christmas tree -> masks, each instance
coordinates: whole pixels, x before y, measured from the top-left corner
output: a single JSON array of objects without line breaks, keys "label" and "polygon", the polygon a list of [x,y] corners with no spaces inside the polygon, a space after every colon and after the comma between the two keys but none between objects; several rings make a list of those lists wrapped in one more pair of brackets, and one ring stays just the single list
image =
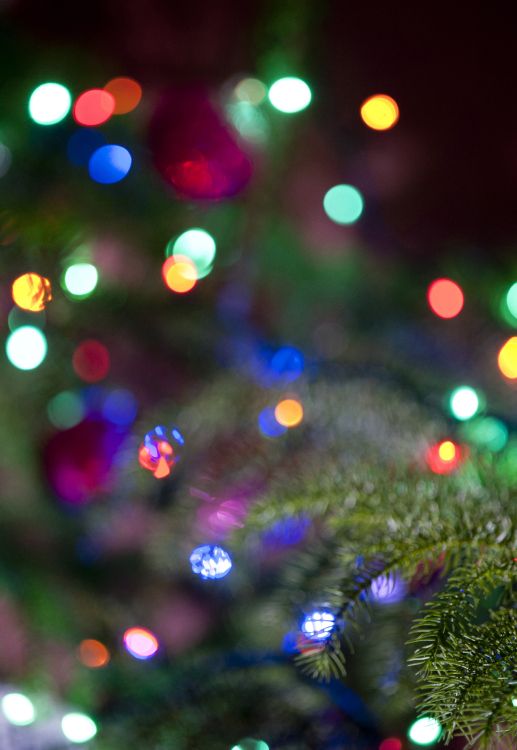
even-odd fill
[{"label": "christmas tree", "polygon": [[152,750],[404,750],[427,747],[514,748],[517,740],[517,620],[515,574],[517,562],[517,275],[513,247],[517,234],[513,202],[516,181],[509,19],[494,11],[412,13],[312,3],[92,3],[81,9],[14,0],[2,5],[3,106],[0,127],[3,358],[0,368],[1,457],[0,747],[9,750],[83,747],[117,750],[127,745]]}]

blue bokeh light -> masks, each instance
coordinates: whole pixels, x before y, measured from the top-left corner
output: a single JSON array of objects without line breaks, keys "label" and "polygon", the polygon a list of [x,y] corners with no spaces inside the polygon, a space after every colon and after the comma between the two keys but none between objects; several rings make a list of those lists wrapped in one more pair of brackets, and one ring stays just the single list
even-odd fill
[{"label": "blue bokeh light", "polygon": [[324,641],[329,639],[335,626],[335,615],[328,608],[318,608],[306,615],[301,624],[301,629],[305,636],[311,640],[318,641]]},{"label": "blue bokeh light", "polygon": [[270,438],[276,438],[284,434],[288,429],[282,425],[280,425],[276,419],[273,407],[267,407],[261,411],[258,417],[258,423],[259,429],[263,436]]},{"label": "blue bokeh light", "polygon": [[118,145],[104,145],[96,150],[91,157],[89,161],[89,173],[91,178],[95,181],[102,184],[113,184],[118,182],[125,178],[131,168],[132,162],[132,158],[130,152],[122,146]]},{"label": "blue bokeh light", "polygon": [[138,406],[135,398],[130,391],[123,389],[117,389],[108,393],[102,406],[102,413],[104,418],[116,425],[123,427],[132,424],[136,416],[138,410]]},{"label": "blue bokeh light", "polygon": [[276,351],[271,358],[270,363],[270,368],[272,376],[283,382],[292,382],[302,375],[305,368],[304,357],[301,351],[291,346],[283,346]]},{"label": "blue bokeh light", "polygon": [[194,549],[190,556],[190,562],[193,573],[206,580],[208,579],[213,580],[220,579],[228,575],[232,567],[232,562],[229,553],[218,545],[203,545]]}]

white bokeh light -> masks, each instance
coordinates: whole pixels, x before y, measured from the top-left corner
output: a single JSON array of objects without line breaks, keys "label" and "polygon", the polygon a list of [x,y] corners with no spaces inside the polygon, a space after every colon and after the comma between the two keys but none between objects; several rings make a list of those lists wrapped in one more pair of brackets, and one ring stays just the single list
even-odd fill
[{"label": "white bokeh light", "polygon": [[26,696],[20,693],[7,693],[1,700],[1,709],[7,721],[16,726],[26,726],[34,722],[36,715],[35,709],[31,700]]},{"label": "white bokeh light", "polygon": [[17,368],[23,370],[31,370],[37,368],[43,361],[47,353],[47,341],[45,336],[40,329],[33,326],[21,326],[13,331],[8,337],[6,343],[6,354],[11,364]]},{"label": "white bokeh light", "polygon": [[75,744],[85,743],[92,739],[97,733],[97,727],[95,723],[90,717],[85,714],[77,712],[72,712],[67,714],[62,718],[61,725],[62,731],[67,740]]}]

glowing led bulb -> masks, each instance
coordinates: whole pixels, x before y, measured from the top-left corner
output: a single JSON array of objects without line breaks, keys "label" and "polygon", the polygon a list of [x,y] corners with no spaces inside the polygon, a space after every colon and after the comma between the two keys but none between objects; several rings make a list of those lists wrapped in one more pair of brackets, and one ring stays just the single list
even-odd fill
[{"label": "glowing led bulb", "polygon": [[295,77],[284,77],[274,82],[270,87],[268,97],[270,102],[275,109],[284,113],[295,113],[304,110],[310,103],[312,98],[312,94],[310,89],[306,82],[299,78]]},{"label": "glowing led bulb", "polygon": [[20,693],[7,693],[1,700],[1,708],[4,715],[9,723],[18,726],[26,726],[34,722],[36,715],[35,709],[31,700],[26,696]]},{"label": "glowing led bulb", "polygon": [[13,331],[8,337],[6,343],[6,353],[8,358],[12,365],[21,370],[31,370],[37,368],[43,361],[47,353],[47,343],[46,338],[39,328],[32,326],[21,326]]},{"label": "glowing led bulb", "polygon": [[57,123],[64,119],[70,110],[72,100],[70,93],[67,88],[62,85],[57,83],[50,82],[39,85],[33,92],[30,97],[28,106],[30,118],[39,125],[52,125]]},{"label": "glowing led bulb", "polygon": [[362,104],[360,112],[363,122],[372,129],[381,131],[390,129],[398,122],[399,116],[399,109],[395,100],[390,96],[383,94],[379,94],[370,97]]},{"label": "glowing led bulb", "polygon": [[480,400],[477,392],[469,386],[460,386],[453,391],[450,397],[449,404],[452,415],[457,419],[463,421],[470,419],[477,414],[480,407]]},{"label": "glowing led bulb", "polygon": [[436,719],[429,717],[422,717],[413,722],[408,731],[408,736],[411,741],[418,745],[425,746],[435,744],[439,739],[442,733],[442,729],[441,725]]},{"label": "glowing led bulb", "polygon": [[87,742],[97,735],[97,728],[96,724],[90,717],[85,714],[77,712],[71,712],[62,717],[61,726],[63,734],[68,741],[75,744],[79,744]]},{"label": "glowing led bulb", "polygon": [[301,625],[301,629],[305,636],[312,640],[321,641],[327,640],[331,636],[335,623],[335,616],[329,609],[318,609],[306,615]]},{"label": "glowing led bulb", "polygon": [[93,292],[97,285],[98,281],[98,272],[95,266],[90,263],[78,262],[70,265],[66,270],[63,277],[62,284],[66,292],[71,296],[75,298],[83,298],[88,296]]},{"label": "glowing led bulb", "polygon": [[340,184],[329,189],[325,195],[323,201],[323,205],[325,212],[329,218],[337,224],[348,225],[355,223],[360,217],[363,211],[364,203],[361,193],[355,187],[345,184]]}]

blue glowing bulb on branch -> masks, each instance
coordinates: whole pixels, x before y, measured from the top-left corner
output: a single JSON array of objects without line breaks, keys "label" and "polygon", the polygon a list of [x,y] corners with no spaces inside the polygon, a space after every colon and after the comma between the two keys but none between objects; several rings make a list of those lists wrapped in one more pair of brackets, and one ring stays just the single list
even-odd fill
[{"label": "blue glowing bulb on branch", "polygon": [[229,573],[232,567],[232,563],[231,558],[227,551],[217,545],[208,545],[197,546],[190,555],[190,562],[193,573],[206,580],[214,580],[223,578]]},{"label": "blue glowing bulb on branch", "polygon": [[333,612],[326,608],[320,608],[314,610],[305,616],[301,625],[301,629],[304,635],[311,640],[318,641],[325,641],[329,639],[335,626],[335,616]]}]

